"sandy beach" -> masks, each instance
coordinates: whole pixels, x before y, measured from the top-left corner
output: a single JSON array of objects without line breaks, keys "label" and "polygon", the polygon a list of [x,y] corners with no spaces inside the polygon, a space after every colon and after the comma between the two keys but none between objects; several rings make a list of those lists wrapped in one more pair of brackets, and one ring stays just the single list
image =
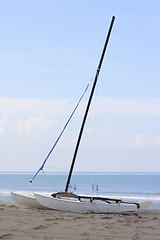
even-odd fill
[{"label": "sandy beach", "polygon": [[138,239],[153,240],[160,240],[160,210],[139,210],[135,213],[115,214],[83,214],[67,212],[62,212],[51,210],[44,210],[32,209],[19,205],[15,203],[7,202],[0,202],[0,239],[16,239],[14,240],[23,239],[37,239],[41,240],[62,239],[86,239],[97,240],[108,239],[112,240],[117,239],[130,239],[134,240]]}]

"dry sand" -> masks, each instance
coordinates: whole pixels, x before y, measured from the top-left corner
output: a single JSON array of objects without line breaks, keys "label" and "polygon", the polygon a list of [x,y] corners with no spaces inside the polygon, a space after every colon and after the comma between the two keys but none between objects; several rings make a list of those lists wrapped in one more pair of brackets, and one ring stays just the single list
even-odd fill
[{"label": "dry sand", "polygon": [[63,212],[51,210],[46,210],[30,209],[19,205],[15,203],[4,202],[0,202],[0,239],[30,240],[31,239],[47,240],[56,239],[75,239],[73,240],[82,239],[98,240],[107,239],[111,240],[120,239],[130,239],[134,240],[138,239],[153,240],[160,240],[160,210],[139,210],[135,213],[125,214],[81,214],[77,213]]}]

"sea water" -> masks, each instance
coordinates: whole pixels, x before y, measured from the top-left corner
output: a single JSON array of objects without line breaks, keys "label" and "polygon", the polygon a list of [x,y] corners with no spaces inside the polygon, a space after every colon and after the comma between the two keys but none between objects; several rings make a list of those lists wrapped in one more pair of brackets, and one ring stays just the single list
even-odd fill
[{"label": "sea water", "polygon": [[[152,205],[147,208],[156,209],[160,209],[160,173],[74,173],[72,177],[70,186],[69,187],[69,191],[79,194],[93,194],[99,196],[106,196],[110,198],[117,198],[125,201],[140,202],[147,201],[151,201]],[[67,179],[67,173],[54,173],[38,174],[31,184],[30,181],[34,174],[32,173],[0,173],[0,201],[13,201],[9,192],[13,191],[22,194],[30,194],[34,192],[51,194],[58,191],[64,191],[65,186]]]}]

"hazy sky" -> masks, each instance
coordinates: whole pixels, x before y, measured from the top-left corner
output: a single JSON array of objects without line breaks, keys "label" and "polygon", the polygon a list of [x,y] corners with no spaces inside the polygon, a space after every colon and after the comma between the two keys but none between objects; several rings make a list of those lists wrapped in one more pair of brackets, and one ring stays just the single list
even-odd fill
[{"label": "hazy sky", "polygon": [[[160,171],[160,40],[160,0],[149,1],[137,0],[132,1],[122,0],[109,1],[105,0],[58,1],[50,0],[0,0],[0,87],[1,91],[0,100],[0,171],[37,171],[56,139],[89,81],[94,77],[112,16],[116,17],[110,40],[99,78],[94,100],[92,105],[77,159],[75,171],[153,171]],[[88,96],[90,88],[83,101],[54,152],[47,162],[51,172],[69,168]]]}]

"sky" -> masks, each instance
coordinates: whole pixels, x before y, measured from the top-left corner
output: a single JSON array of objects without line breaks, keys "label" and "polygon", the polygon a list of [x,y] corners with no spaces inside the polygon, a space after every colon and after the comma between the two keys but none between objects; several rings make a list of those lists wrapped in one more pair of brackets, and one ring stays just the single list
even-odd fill
[{"label": "sky", "polygon": [[[75,171],[88,172],[160,172],[160,83],[159,79],[160,73],[160,16],[159,12],[160,6],[160,0],[149,1],[139,0],[130,1],[124,0],[119,1],[95,0],[68,1],[62,0],[57,1],[51,0],[0,0],[0,103],[0,172],[7,172],[11,171],[22,172],[26,171],[36,172],[39,168],[53,145],[87,85],[94,78],[112,16],[116,17],[100,74],[96,90],[87,121],[76,161]],[[76,142],[85,108],[91,88],[90,87],[54,151],[48,160],[45,171],[68,171],[70,166]]]}]

